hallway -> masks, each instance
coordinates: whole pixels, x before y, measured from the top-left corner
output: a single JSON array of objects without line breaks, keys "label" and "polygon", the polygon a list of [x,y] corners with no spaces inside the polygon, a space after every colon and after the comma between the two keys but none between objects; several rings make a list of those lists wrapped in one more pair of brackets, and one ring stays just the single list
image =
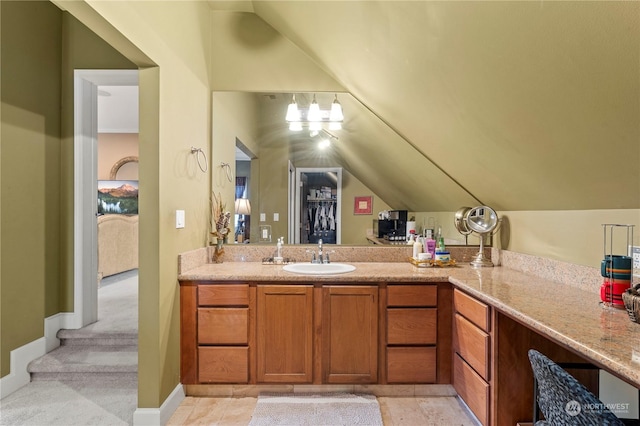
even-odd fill
[{"label": "hallway", "polygon": [[[79,425],[111,425],[115,426],[132,424],[134,412],[137,406],[137,376],[105,374],[87,374],[83,377],[76,372],[71,379],[58,377],[35,380],[0,401],[0,425],[64,426]],[[45,370],[56,362],[55,353],[60,353],[71,348],[75,345],[100,341],[107,344],[112,340],[125,340],[137,345],[138,307],[138,271],[134,270],[104,278],[98,291],[98,321],[80,330],[61,330],[58,336],[74,342],[48,353],[48,356],[35,361],[31,364],[42,364]],[[116,364],[118,359],[108,358],[112,356],[98,350],[92,353],[84,351],[75,354],[76,361],[86,361],[99,360],[107,364]]]}]

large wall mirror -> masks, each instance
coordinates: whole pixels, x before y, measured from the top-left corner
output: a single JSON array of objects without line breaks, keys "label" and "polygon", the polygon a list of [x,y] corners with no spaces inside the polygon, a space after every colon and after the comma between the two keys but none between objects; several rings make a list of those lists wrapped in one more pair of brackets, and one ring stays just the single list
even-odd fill
[{"label": "large wall mirror", "polygon": [[[237,144],[238,154],[236,171],[248,174],[252,212],[250,241],[259,242],[259,230],[268,228],[274,243],[282,235],[286,242],[289,231],[290,165],[296,168],[323,167],[340,167],[343,171],[341,223],[342,232],[341,241],[343,245],[370,245],[366,232],[371,232],[379,212],[387,210],[407,210],[409,219],[414,218],[418,232],[425,227],[442,230],[442,234],[450,245],[478,245],[478,237],[461,235],[454,227],[454,213],[462,206],[474,206],[482,204],[430,160],[427,152],[422,152],[396,132],[356,99],[347,93],[338,93],[337,98],[342,106],[344,118],[340,129],[330,130],[327,123],[320,132],[311,131],[305,123],[300,131],[291,131],[285,119],[288,106],[292,101],[293,93],[213,92],[213,106],[214,144]],[[307,110],[314,97],[322,110],[329,110],[336,97],[336,93],[294,93],[299,109]],[[371,215],[356,211],[354,201],[371,196]],[[216,134],[226,134],[225,140],[216,140]]]}]

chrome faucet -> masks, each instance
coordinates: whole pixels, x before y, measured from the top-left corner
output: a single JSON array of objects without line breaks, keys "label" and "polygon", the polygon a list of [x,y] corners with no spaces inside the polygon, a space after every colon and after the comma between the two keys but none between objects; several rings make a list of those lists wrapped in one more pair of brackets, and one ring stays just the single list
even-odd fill
[{"label": "chrome faucet", "polygon": [[330,263],[329,252],[323,249],[323,244],[322,239],[318,239],[318,251],[317,256],[315,250],[306,250],[307,253],[311,253],[312,255],[311,263],[316,264],[326,264]]}]

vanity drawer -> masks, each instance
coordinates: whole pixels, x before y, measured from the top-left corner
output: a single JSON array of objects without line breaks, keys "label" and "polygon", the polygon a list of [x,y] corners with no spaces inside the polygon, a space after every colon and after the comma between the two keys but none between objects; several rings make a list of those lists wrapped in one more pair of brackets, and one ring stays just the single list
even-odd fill
[{"label": "vanity drawer", "polygon": [[198,285],[198,306],[248,306],[249,302],[249,284],[240,284],[238,285]]},{"label": "vanity drawer", "polygon": [[248,344],[248,326],[249,322],[248,318],[249,314],[248,308],[198,308],[198,344],[209,344],[214,345],[227,344]]},{"label": "vanity drawer", "polygon": [[456,352],[482,377],[486,380],[489,380],[489,362],[490,336],[463,317],[456,313],[454,320],[453,347]]},{"label": "vanity drawer", "polygon": [[387,350],[387,379],[388,383],[436,383],[436,347],[389,347]]},{"label": "vanity drawer", "polygon": [[387,308],[387,345],[424,344],[436,344],[437,334],[437,308]]},{"label": "vanity drawer", "polygon": [[483,425],[487,425],[489,418],[489,402],[490,388],[489,384],[480,377],[458,354],[454,354],[453,367],[454,380],[453,381],[454,388]]},{"label": "vanity drawer", "polygon": [[198,381],[204,383],[248,383],[248,347],[198,347]]},{"label": "vanity drawer", "polygon": [[437,285],[389,285],[387,289],[387,306],[391,307],[395,306],[402,307],[418,306],[425,307],[437,306]]},{"label": "vanity drawer", "polygon": [[457,289],[454,289],[454,309],[463,316],[486,332],[490,332],[490,308],[485,304],[464,293]]}]

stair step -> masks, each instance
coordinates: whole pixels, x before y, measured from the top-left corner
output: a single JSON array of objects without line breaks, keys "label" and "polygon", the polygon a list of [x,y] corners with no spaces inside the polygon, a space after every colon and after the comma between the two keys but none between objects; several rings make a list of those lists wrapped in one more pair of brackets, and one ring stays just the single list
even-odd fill
[{"label": "stair step", "polygon": [[100,345],[87,347],[75,345],[64,345],[31,362],[28,367],[28,372],[31,373],[32,380],[86,380],[89,376],[96,379],[109,378],[113,379],[130,376],[137,377],[137,369],[138,359],[137,346],[110,346]]},{"label": "stair step", "polygon": [[31,373],[31,382],[42,381],[75,382],[85,382],[102,383],[106,384],[111,383],[115,383],[121,386],[127,381],[133,385],[137,383],[137,373],[128,372],[130,373],[97,373],[93,372],[89,373],[71,372],[60,373],[46,372],[40,373]]},{"label": "stair step", "polygon": [[81,345],[84,346],[137,346],[138,340],[138,333],[121,333],[115,332],[111,333],[107,332],[93,333],[89,333],[82,329],[76,330],[71,330],[61,329],[57,334],[57,338],[60,339],[61,346]]}]

